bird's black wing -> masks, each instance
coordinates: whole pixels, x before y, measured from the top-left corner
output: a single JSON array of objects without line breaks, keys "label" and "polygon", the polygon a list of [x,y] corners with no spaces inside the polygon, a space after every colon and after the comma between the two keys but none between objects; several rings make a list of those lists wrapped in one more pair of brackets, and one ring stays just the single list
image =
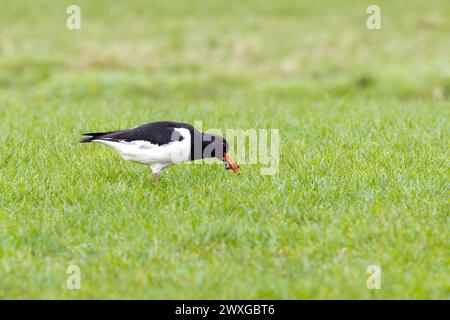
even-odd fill
[{"label": "bird's black wing", "polygon": [[186,124],[174,122],[163,121],[161,122],[157,122],[149,123],[130,129],[115,131],[100,133],[90,133],[84,134],[92,137],[82,139],[81,142],[89,142],[95,140],[131,141],[142,140],[147,141],[153,144],[162,145],[175,141],[180,141],[184,139],[179,133],[175,131],[175,128],[186,128],[192,132],[193,128],[192,126]]}]

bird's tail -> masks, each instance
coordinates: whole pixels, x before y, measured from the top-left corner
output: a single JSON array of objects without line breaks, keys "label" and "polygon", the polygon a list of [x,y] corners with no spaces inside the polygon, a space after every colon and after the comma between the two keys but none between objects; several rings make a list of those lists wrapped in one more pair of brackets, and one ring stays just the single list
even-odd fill
[{"label": "bird's tail", "polygon": [[82,143],[93,142],[91,141],[95,139],[95,137],[87,137],[80,139],[80,141],[78,142]]},{"label": "bird's tail", "polygon": [[87,137],[82,138],[79,142],[82,143],[92,142],[92,141],[100,138],[105,135],[115,132],[117,131],[112,131],[108,132],[104,132],[86,133],[81,134],[84,136],[89,136]]}]

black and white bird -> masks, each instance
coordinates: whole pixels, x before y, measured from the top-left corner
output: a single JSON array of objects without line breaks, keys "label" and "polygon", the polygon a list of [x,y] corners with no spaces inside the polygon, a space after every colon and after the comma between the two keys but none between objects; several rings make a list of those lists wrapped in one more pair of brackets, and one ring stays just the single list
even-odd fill
[{"label": "black and white bird", "polygon": [[218,158],[224,162],[226,169],[232,169],[235,173],[239,173],[239,166],[231,160],[228,152],[229,146],[225,138],[220,136],[199,131],[189,124],[167,121],[149,123],[130,129],[105,132],[86,133],[82,135],[87,136],[79,141],[83,143],[90,142],[96,142],[104,144],[108,146],[119,154],[123,159],[132,161],[150,166],[152,170],[154,179],[158,178],[161,171],[173,165],[186,161],[191,161],[206,158]]}]

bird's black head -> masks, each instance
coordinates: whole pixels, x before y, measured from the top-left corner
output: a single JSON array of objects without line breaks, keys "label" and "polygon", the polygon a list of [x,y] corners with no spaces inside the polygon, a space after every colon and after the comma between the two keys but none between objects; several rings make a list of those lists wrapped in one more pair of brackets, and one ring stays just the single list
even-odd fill
[{"label": "bird's black head", "polygon": [[235,173],[239,173],[239,167],[236,163],[232,161],[228,152],[229,148],[229,145],[225,138],[219,135],[204,133],[203,138],[203,158],[213,158],[213,157],[217,158],[225,163],[226,169],[232,169]]}]

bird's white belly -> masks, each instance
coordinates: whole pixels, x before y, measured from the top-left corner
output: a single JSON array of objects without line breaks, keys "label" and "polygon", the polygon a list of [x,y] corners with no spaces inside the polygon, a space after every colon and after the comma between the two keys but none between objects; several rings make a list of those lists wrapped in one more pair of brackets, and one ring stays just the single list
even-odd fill
[{"label": "bird's white belly", "polygon": [[174,141],[164,145],[159,145],[153,144],[147,141],[139,140],[127,142],[129,141],[93,140],[94,141],[107,145],[119,154],[123,159],[157,167],[165,167],[185,161],[189,161],[191,148],[190,144],[190,134],[188,130],[184,129],[174,129],[179,131],[184,138],[182,141]]},{"label": "bird's white belly", "polygon": [[135,141],[131,142],[121,141],[115,141],[97,140],[95,141],[109,146],[120,155],[123,159],[149,165],[156,163],[160,163],[175,164],[184,161],[189,160],[190,150],[182,147],[184,146],[174,146],[175,142],[168,145],[158,146],[145,141]]}]

